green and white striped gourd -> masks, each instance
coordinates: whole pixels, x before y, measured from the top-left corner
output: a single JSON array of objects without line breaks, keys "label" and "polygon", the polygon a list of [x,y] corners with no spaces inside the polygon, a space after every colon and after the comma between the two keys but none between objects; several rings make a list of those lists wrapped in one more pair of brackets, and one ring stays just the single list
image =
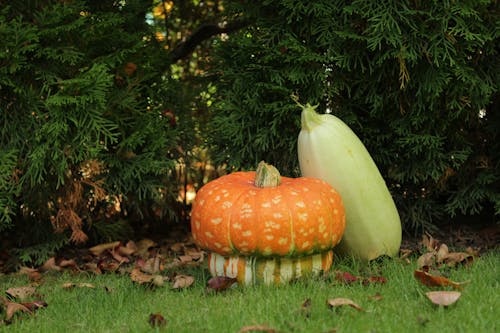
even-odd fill
[{"label": "green and white striped gourd", "polygon": [[208,265],[211,275],[215,277],[219,276],[223,276],[237,279],[238,283],[242,285],[252,285],[258,283],[263,283],[267,285],[276,284],[284,284],[292,280],[300,278],[304,276],[313,276],[330,269],[333,259],[333,251],[326,251],[321,253],[295,258],[280,257],[272,258],[267,258],[252,256],[240,256],[236,255],[227,257],[222,256],[214,252],[208,253]]}]

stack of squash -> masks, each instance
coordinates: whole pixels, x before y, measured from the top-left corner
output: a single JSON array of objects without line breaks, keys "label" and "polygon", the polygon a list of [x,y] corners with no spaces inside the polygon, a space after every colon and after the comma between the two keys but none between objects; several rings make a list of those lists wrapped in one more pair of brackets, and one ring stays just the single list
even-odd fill
[{"label": "stack of squash", "polygon": [[212,275],[237,278],[238,282],[245,285],[263,282],[267,284],[282,283],[307,275],[316,274],[331,268],[333,256],[332,249],[341,254],[367,261],[386,255],[392,257],[398,253],[402,236],[399,214],[386,184],[373,160],[364,145],[352,130],[338,118],[330,114],[317,114],[315,106],[298,104],[302,107],[301,121],[302,127],[298,139],[298,159],[303,178],[283,178],[273,166],[261,162],[255,172],[236,172],[219,178],[203,186],[198,192],[194,202],[191,217],[192,234],[198,245],[209,252],[209,269]]},{"label": "stack of squash", "polygon": [[261,161],[256,171],[230,173],[208,183],[199,190],[193,205],[191,216],[191,227],[194,240],[202,248],[208,251],[209,270],[213,276],[223,276],[236,278],[240,284],[246,285],[262,282],[266,284],[280,284],[304,276],[317,274],[330,268],[333,257],[332,248],[340,242],[345,228],[345,215],[343,203],[339,194],[332,186],[317,178],[293,178],[281,177],[277,169]]}]

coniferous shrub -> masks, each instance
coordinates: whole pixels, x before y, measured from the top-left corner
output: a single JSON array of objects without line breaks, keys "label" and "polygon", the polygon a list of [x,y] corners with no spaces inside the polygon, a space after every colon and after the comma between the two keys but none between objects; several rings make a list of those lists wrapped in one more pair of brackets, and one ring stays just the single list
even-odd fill
[{"label": "coniferous shrub", "polygon": [[[165,112],[176,94],[164,73],[166,58],[163,46],[158,43],[144,17],[153,4],[141,1],[112,2],[76,1],[11,1],[0,10],[0,180],[0,233],[0,238],[14,238],[17,246],[25,246],[26,260],[40,252],[40,242],[47,244],[45,249],[55,249],[70,241],[77,243],[86,241],[89,228],[99,223],[108,223],[107,227],[97,229],[112,232],[113,222],[119,227],[126,213],[129,219],[146,212],[154,202],[174,202],[177,194],[173,185],[175,153],[178,142],[178,131],[172,125],[173,112]],[[54,236],[52,230],[62,234]]]},{"label": "coniferous shrub", "polygon": [[500,81],[498,10],[495,1],[321,1],[277,0],[273,1],[241,1],[232,3],[227,9],[244,16],[252,24],[224,41],[218,41],[216,73],[218,98],[210,126],[213,157],[220,163],[227,163],[229,168],[253,168],[261,158],[273,163],[286,175],[299,175],[296,153],[296,140],[300,127],[300,113],[289,95],[297,93],[303,103],[320,104],[322,110],[328,110],[342,119],[358,134],[373,156],[392,192],[407,230],[432,228],[439,222],[455,217],[483,214],[485,221],[491,222],[500,215],[500,132],[498,85]]}]

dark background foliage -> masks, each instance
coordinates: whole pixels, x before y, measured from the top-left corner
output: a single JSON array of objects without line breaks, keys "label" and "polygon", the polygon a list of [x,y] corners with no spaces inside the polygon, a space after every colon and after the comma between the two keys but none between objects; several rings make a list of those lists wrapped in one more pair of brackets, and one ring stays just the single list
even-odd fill
[{"label": "dark background foliage", "polygon": [[296,142],[300,126],[300,110],[289,96],[297,93],[303,103],[320,104],[320,110],[331,112],[345,121],[362,139],[378,165],[391,190],[407,231],[428,230],[450,220],[465,219],[471,223],[496,223],[500,214],[499,127],[499,19],[497,1],[311,1],[139,1],[39,1],[1,1],[0,20],[0,235],[2,247],[14,248],[25,261],[39,261],[62,246],[131,238],[146,230],[168,230],[173,222],[187,226],[193,191],[223,172],[253,168],[263,159],[276,165],[284,175],[299,176]]},{"label": "dark background foliage", "polygon": [[500,69],[498,59],[498,9],[495,1],[426,2],[416,1],[320,1],[290,1],[238,2],[238,8],[254,23],[217,47],[217,58],[219,102],[214,110],[210,138],[218,154],[213,157],[237,168],[252,168],[261,158],[271,162],[290,175],[297,175],[296,140],[299,129],[299,110],[289,96],[298,93],[302,101],[320,105],[323,111],[328,110],[341,118],[360,136],[378,165],[392,192],[407,230],[429,228],[435,224],[458,216],[484,213],[485,221],[493,222],[500,212],[500,202],[498,86]]}]

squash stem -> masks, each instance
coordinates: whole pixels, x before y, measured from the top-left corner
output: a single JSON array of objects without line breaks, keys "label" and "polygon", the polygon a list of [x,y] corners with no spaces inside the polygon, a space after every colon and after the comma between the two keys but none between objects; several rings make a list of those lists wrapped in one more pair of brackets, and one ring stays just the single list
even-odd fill
[{"label": "squash stem", "polygon": [[256,174],[254,182],[254,185],[261,188],[266,187],[275,187],[281,185],[281,176],[278,170],[273,166],[261,160],[257,167]]},{"label": "squash stem", "polygon": [[301,105],[302,109],[301,120],[301,127],[306,130],[308,131],[312,131],[312,129],[318,125],[321,125],[323,122],[322,116],[316,112],[316,107],[317,109],[318,105],[312,106],[311,104],[307,103],[305,106]]}]

